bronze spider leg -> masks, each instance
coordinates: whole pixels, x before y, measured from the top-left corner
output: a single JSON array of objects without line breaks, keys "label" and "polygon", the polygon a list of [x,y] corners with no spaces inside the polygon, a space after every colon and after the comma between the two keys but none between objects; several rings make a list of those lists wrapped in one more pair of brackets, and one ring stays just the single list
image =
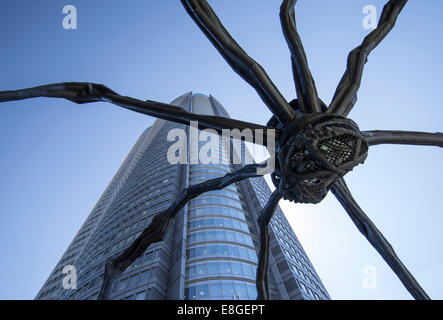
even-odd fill
[{"label": "bronze spider leg", "polygon": [[331,189],[332,192],[341,204],[359,230],[367,239],[378,252],[396,274],[403,284],[415,299],[424,300],[430,300],[430,298],[397,256],[393,248],[382,234],[359,206],[352,196],[343,178],[341,178],[335,182]]},{"label": "bronze spider leg", "polygon": [[[187,125],[192,121],[198,121],[199,129],[213,128],[221,135],[223,129],[250,129],[255,136],[255,129],[265,130],[270,128],[260,125],[243,121],[216,116],[203,115],[191,113],[179,107],[168,104],[152,101],[144,101],[120,95],[107,87],[101,84],[78,82],[63,82],[18,90],[4,91],[0,91],[0,103],[9,101],[20,100],[38,97],[63,98],[79,104],[95,102],[108,102],[133,111],[147,115]],[[263,145],[266,145],[266,135],[263,135]],[[278,129],[276,133],[278,136]]]},{"label": "bronze spider leg", "polygon": [[357,100],[357,93],[360,86],[364,67],[370,53],[385,37],[393,28],[399,14],[407,2],[407,0],[391,0],[384,6],[377,28],[366,36],[361,45],[352,50],[348,56],[346,70],[336,90],[333,98],[327,112],[347,116],[352,109]]},{"label": "bronze spider leg", "polygon": [[314,80],[308,66],[307,58],[299,35],[297,31],[294,7],[297,1],[298,0],[284,0],[281,5],[280,10],[280,19],[283,33],[288,45],[291,54],[291,58],[294,82],[296,87],[297,97],[301,111],[305,113],[309,113],[322,112]]},{"label": "bronze spider leg", "polygon": [[404,131],[382,130],[376,130],[372,131],[364,131],[362,132],[370,146],[382,144],[404,144],[411,145],[434,146],[443,147],[443,133],[438,132],[436,133],[428,133],[422,132]]},{"label": "bronze spider leg", "polygon": [[255,164],[248,165],[234,172],[229,173],[222,177],[213,179],[197,184],[189,186],[182,191],[175,202],[166,210],[156,214],[150,225],[144,229],[134,242],[115,259],[111,259],[106,263],[104,277],[101,290],[100,289],[99,299],[109,299],[112,291],[114,282],[126,268],[148,248],[152,244],[163,240],[177,212],[189,201],[208,191],[220,190],[236,182],[249,178],[261,176],[257,171],[258,168],[265,166],[266,162]]},{"label": "bronze spider leg", "polygon": [[282,123],[290,120],[295,117],[295,112],[279,91],[262,67],[257,62],[247,55],[244,51],[231,36],[224,27],[206,0],[180,0],[188,13],[202,31],[227,62],[233,69],[238,74],[255,89],[265,104],[277,118]]},{"label": "bronze spider leg", "polygon": [[263,209],[258,219],[258,222],[260,230],[260,248],[259,252],[258,265],[256,277],[256,283],[258,294],[258,300],[270,300],[269,291],[268,271],[269,253],[269,240],[268,227],[279,201],[282,197],[278,190],[275,190],[270,197],[266,205]]}]

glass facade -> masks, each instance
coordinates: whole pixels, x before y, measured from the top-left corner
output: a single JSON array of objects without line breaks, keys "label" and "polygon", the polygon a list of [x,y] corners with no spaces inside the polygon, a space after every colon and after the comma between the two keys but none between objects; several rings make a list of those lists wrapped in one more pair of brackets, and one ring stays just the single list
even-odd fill
[{"label": "glass facade", "polygon": [[[234,185],[223,190],[209,192],[189,202],[188,210],[186,265],[186,282],[184,298],[196,300],[207,299],[257,299],[257,294],[255,283],[255,277],[257,265],[257,255],[252,238],[251,228],[248,224],[240,196]],[[205,180],[219,177],[231,171],[228,165],[223,168],[213,168],[209,165],[191,165],[190,176],[191,184]]]},{"label": "glass facade", "polygon": [[[155,299],[256,299],[255,275],[257,266],[258,234],[257,218],[271,192],[263,178],[254,178],[234,184],[221,190],[207,192],[189,202],[177,215],[164,240],[153,245],[126,270],[114,285],[111,298],[136,300]],[[168,133],[173,129],[182,129],[189,135],[189,127],[162,120],[157,120],[140,137],[37,295],[35,299],[96,299],[103,280],[104,264],[110,259],[119,255],[150,223],[156,214],[169,207],[183,189],[191,185],[222,176],[229,172],[238,169],[238,165],[230,165],[224,150],[219,151],[215,158],[222,161],[177,165],[170,164],[167,159],[168,151],[173,142],[167,140]],[[277,208],[275,216],[272,220],[270,230],[271,245],[269,279],[272,299],[330,299],[313,267],[289,225],[281,209]],[[172,103],[192,112],[229,117],[223,107],[211,96],[188,93],[176,99]],[[63,289],[62,282],[66,275],[62,269],[69,264],[77,269],[77,289]],[[198,150],[191,150],[190,158],[194,152],[199,153],[205,142],[200,142]],[[211,158],[213,150],[209,149],[205,155]]]},{"label": "glass facade", "polygon": [[[243,204],[241,195],[235,184],[221,190],[208,192],[190,201],[188,209],[186,264],[186,281],[184,299],[190,300],[227,299],[257,299],[257,294],[255,283],[255,277],[257,265],[257,254],[253,239],[253,228],[249,225],[247,217],[248,213]],[[213,156],[212,161],[205,164],[190,164],[189,169],[189,184],[193,185],[211,179],[221,177],[232,171],[229,162],[229,156],[222,147],[221,140],[217,135],[210,135],[207,140],[199,141],[199,146],[197,150],[191,150],[191,158],[194,152],[200,154],[203,146],[211,146],[210,151],[217,150],[219,154]],[[193,112],[211,115],[216,114],[206,96],[195,95],[190,108]]]}]

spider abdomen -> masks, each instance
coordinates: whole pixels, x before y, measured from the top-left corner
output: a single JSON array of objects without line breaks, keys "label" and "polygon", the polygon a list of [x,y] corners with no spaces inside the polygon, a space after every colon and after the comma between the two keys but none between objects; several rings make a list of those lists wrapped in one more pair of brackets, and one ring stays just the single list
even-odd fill
[{"label": "spider abdomen", "polygon": [[275,185],[279,190],[284,198],[291,201],[303,203],[317,203],[323,200],[333,183],[366,159],[368,148],[368,144],[358,127],[352,120],[339,116],[319,113],[307,115],[285,126],[283,133],[277,144],[277,155],[276,168],[272,178]]}]

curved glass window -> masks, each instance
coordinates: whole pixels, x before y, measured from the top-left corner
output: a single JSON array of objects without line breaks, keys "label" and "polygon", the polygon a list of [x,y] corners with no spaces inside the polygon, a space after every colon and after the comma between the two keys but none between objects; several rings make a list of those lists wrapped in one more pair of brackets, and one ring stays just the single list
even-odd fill
[{"label": "curved glass window", "polygon": [[190,209],[189,211],[189,215],[191,218],[193,217],[205,215],[219,215],[237,218],[246,221],[245,214],[243,211],[232,208],[222,207],[205,206],[203,207],[199,207]]},{"label": "curved glass window", "polygon": [[257,263],[257,255],[255,251],[241,246],[237,246],[225,244],[207,244],[209,245],[198,246],[187,249],[187,258],[191,259],[196,258],[211,257],[232,257],[239,258],[252,261]]},{"label": "curved glass window", "polygon": [[251,246],[253,246],[253,242],[250,236],[244,233],[227,230],[209,230],[205,231],[202,231],[189,233],[187,238],[189,244],[202,241],[228,241],[235,242]]},{"label": "curved glass window", "polygon": [[[248,213],[244,211],[236,186],[233,184],[221,190],[210,191],[190,201],[188,209],[186,264],[186,272],[185,299],[256,299],[257,295],[255,287],[255,280],[257,256],[246,218]],[[199,164],[190,166],[190,185],[227,175],[231,170],[230,165],[220,164]],[[218,280],[206,280],[213,277]],[[202,242],[209,242],[203,246]]]},{"label": "curved glass window", "polygon": [[188,285],[185,289],[185,300],[197,300],[220,299],[228,299],[233,300],[237,299],[248,300],[253,300],[257,298],[257,292],[255,284],[246,282],[231,280],[212,280],[210,281],[200,282]]},{"label": "curved glass window", "polygon": [[190,184],[194,184],[198,182],[199,182],[216,178],[222,177],[226,174],[202,174],[200,175],[195,175],[191,176],[190,183]]},{"label": "curved glass window", "polygon": [[204,262],[194,263],[187,267],[186,274],[187,280],[194,280],[203,277],[213,277],[218,276],[233,277],[231,276],[253,280],[254,280],[256,276],[256,266],[251,265],[251,264],[233,261],[222,261],[216,260],[214,261],[210,261]]},{"label": "curved glass window", "polygon": [[237,192],[229,189],[223,189],[221,190],[209,191],[204,193],[204,196],[223,196],[233,198],[237,200],[239,200],[239,198]]},{"label": "curved glass window", "polygon": [[189,205],[192,206],[208,204],[222,205],[226,205],[234,207],[239,209],[243,209],[240,202],[233,199],[224,198],[220,197],[216,198],[217,197],[200,197],[190,201]]},{"label": "curved glass window", "polygon": [[224,175],[232,171],[226,168],[219,168],[209,167],[208,165],[208,167],[192,169],[190,171],[192,176],[200,174],[210,174],[214,173],[217,174]]},{"label": "curved glass window", "polygon": [[[226,187],[223,189],[221,190],[228,191],[229,191],[237,195],[238,195],[237,190],[235,187],[236,186],[231,185],[227,187]],[[214,191],[211,191],[204,193],[204,195],[206,194],[210,194],[210,192],[216,192]]]},{"label": "curved glass window", "polygon": [[242,233],[233,231],[225,230],[216,230],[218,231],[211,230],[206,231],[194,232],[188,235],[188,243],[192,244],[192,243],[204,241],[228,241],[235,242],[247,245],[252,247],[254,243],[253,242],[250,236]]},{"label": "curved glass window", "polygon": [[249,231],[248,225],[244,222],[239,221],[235,219],[216,217],[209,217],[205,218],[202,218],[190,220],[188,224],[188,228],[190,229],[206,227],[223,227],[237,229],[245,232]]}]

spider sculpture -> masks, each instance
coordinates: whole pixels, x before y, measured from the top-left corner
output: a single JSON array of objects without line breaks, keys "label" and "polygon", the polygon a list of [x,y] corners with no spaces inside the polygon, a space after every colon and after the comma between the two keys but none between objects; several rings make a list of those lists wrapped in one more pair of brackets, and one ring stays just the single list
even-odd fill
[{"label": "spider sculpture", "polygon": [[[268,226],[278,202],[282,198],[298,203],[320,203],[330,189],[342,205],[356,226],[389,265],[415,299],[430,299],[426,293],[399,259],[388,242],[355,201],[345,183],[344,175],[365,160],[369,147],[380,144],[403,144],[436,146],[443,147],[443,134],[399,131],[360,131],[357,125],[347,117],[356,102],[364,66],[370,53],[392,29],[400,12],[408,0],[389,0],[384,8],[377,28],[367,35],[361,44],[349,53],[347,67],[329,106],[319,99],[313,78],[308,67],[307,60],[296,26],[294,11],[295,0],[283,0],[280,10],[280,19],[284,35],[290,50],[297,99],[287,102],[261,66],[245,53],[224,27],[206,0],[180,0],[187,12],[231,67],[254,88],[273,115],[266,126],[221,117],[194,114],[174,106],[152,101],[143,101],[120,95],[101,84],[87,83],[59,83],[19,90],[0,92],[0,102],[40,97],[64,98],[79,104],[104,101],[144,114],[188,125],[190,121],[197,120],[202,128],[212,128],[221,133],[221,129],[274,129],[276,133],[276,164],[271,176],[276,188],[258,219],[260,230],[260,243],[259,260],[256,281],[259,299],[269,299],[269,292],[267,274],[269,249]],[[191,186],[183,190],[176,201],[166,210],[157,214],[152,222],[122,254],[106,262],[103,284],[98,299],[109,299],[114,282],[125,269],[152,244],[163,239],[177,212],[190,200],[208,191],[221,189],[238,181],[259,176],[257,169],[264,164],[251,164],[224,176]]]}]

